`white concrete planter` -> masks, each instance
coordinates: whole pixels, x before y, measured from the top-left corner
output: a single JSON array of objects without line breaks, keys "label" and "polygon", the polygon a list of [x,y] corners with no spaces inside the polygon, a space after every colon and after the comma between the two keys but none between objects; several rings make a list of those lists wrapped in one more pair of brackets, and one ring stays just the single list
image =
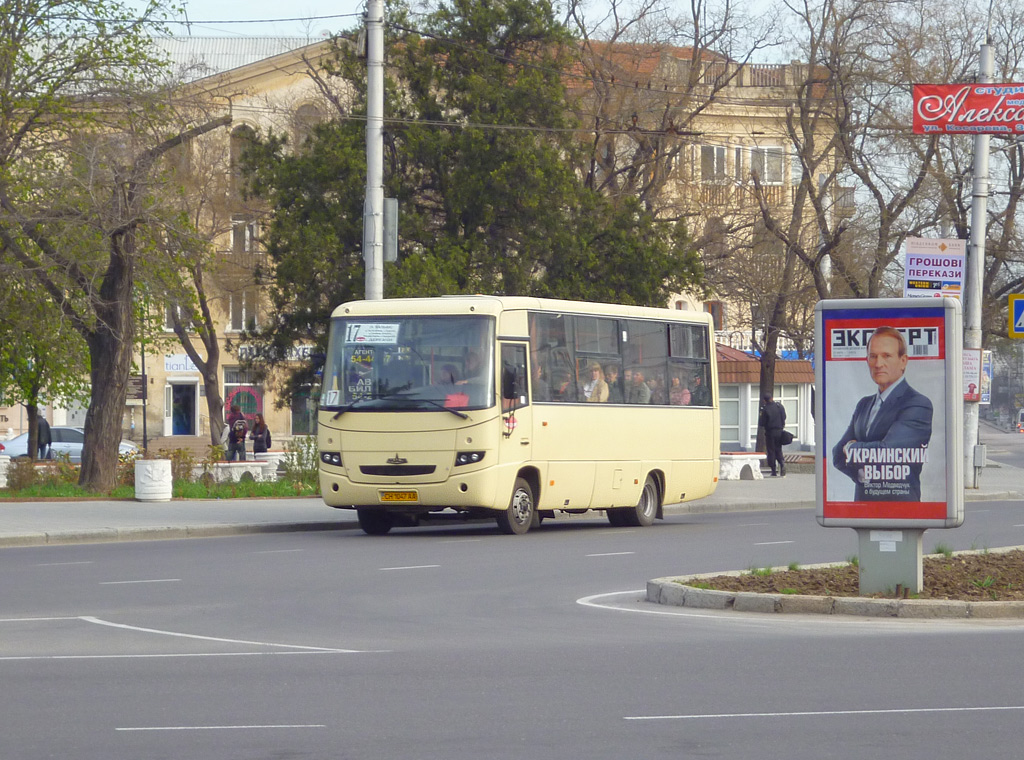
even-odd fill
[{"label": "white concrete planter", "polygon": [[149,460],[137,459],[135,463],[135,500],[148,502],[159,501],[168,501],[172,498],[173,488],[171,461],[164,459]]},{"label": "white concrete planter", "polygon": [[5,488],[7,485],[7,473],[10,462],[10,456],[0,455],[0,488]]}]

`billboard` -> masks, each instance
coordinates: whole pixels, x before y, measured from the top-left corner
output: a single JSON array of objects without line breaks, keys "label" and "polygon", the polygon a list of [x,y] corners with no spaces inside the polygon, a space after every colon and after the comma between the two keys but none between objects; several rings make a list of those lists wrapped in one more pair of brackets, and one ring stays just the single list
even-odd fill
[{"label": "billboard", "polygon": [[966,241],[958,239],[907,238],[904,248],[905,258],[904,297],[912,298],[949,296],[959,298],[961,293],[966,251]]},{"label": "billboard", "polygon": [[913,528],[956,527],[963,521],[963,384],[961,308],[958,300],[946,298],[925,300],[873,299],[822,301],[816,305],[816,353],[822,359],[816,363],[816,414],[818,522],[827,527]]},{"label": "billboard", "polygon": [[1000,134],[1008,136],[1024,133],[1024,84],[914,84],[913,89],[913,134]]}]

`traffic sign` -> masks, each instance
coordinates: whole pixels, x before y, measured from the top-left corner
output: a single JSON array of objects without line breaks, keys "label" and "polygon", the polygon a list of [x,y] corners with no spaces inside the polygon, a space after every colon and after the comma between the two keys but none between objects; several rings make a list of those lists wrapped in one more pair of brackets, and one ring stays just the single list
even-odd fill
[{"label": "traffic sign", "polygon": [[1009,294],[1009,337],[1014,338],[1024,338],[1024,294]]}]

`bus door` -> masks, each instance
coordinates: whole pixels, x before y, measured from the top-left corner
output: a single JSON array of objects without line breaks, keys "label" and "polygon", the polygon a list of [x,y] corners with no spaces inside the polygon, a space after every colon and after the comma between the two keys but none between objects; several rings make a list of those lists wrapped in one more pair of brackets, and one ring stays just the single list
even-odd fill
[{"label": "bus door", "polygon": [[502,435],[500,445],[499,460],[500,464],[513,464],[530,460],[532,456],[533,415],[529,397],[527,362],[527,343],[504,343],[500,343],[499,397],[500,395]]}]

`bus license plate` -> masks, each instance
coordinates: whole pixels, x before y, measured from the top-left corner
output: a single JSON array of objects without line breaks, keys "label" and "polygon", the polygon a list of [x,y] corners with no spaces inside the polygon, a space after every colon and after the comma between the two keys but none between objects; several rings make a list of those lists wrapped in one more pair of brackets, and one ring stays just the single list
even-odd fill
[{"label": "bus license plate", "polygon": [[399,491],[382,491],[380,494],[380,501],[385,502],[413,502],[418,501],[418,493],[414,490],[403,490]]}]

